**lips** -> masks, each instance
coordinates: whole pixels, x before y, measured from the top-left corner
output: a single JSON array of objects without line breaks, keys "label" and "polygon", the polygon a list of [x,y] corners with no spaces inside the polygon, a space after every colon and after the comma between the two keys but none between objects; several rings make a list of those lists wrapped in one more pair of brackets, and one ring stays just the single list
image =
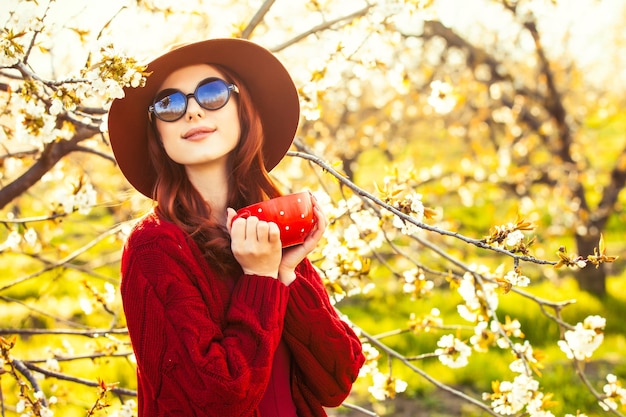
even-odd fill
[{"label": "lips", "polygon": [[202,139],[213,132],[217,129],[205,127],[196,127],[198,128],[193,128],[189,130],[182,135],[182,138],[188,140],[197,140]]}]

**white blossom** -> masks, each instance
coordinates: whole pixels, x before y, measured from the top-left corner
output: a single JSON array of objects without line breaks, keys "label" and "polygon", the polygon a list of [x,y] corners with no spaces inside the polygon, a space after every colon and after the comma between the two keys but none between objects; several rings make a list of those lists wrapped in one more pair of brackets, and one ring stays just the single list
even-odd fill
[{"label": "white blossom", "polygon": [[438,356],[440,361],[445,365],[451,368],[458,368],[466,366],[468,363],[468,359],[471,354],[472,349],[466,344],[452,335],[452,334],[441,336],[437,344],[440,347],[433,352]]},{"label": "white blossom", "polygon": [[372,386],[368,387],[368,390],[376,400],[382,401],[388,398],[392,398],[397,393],[406,391],[407,383],[401,380],[380,372],[373,373],[373,382]]},{"label": "white blossom", "polygon": [[81,308],[86,315],[88,315],[92,314],[94,310],[92,302],[89,299],[85,298],[80,298],[79,300],[79,304]]},{"label": "white blossom", "polygon": [[[459,284],[458,292],[464,300],[464,304],[457,305],[457,310],[462,317],[468,321],[473,322],[477,322],[481,317],[483,306],[481,300],[486,301],[488,305],[492,310],[496,310],[498,305],[498,297],[496,291],[498,285],[484,282],[481,288],[477,287],[472,273],[466,272]],[[477,271],[481,273],[485,273],[489,271]]]},{"label": "white blossom", "polygon": [[115,301],[116,294],[117,294],[115,286],[112,284],[108,282],[104,284],[105,288],[105,292],[104,299],[107,303],[111,303]]},{"label": "white blossom", "polygon": [[485,339],[484,335],[490,331],[487,329],[488,325],[487,321],[482,321],[477,323],[477,324],[474,328],[474,334],[470,338],[470,343],[474,349],[479,352],[488,352],[488,346],[484,343]]},{"label": "white blossom", "polygon": [[446,114],[452,111],[456,105],[457,101],[453,94],[453,87],[448,83],[437,80],[430,83],[431,93],[427,100],[429,105],[438,113],[442,114]]},{"label": "white blossom", "polygon": [[381,357],[380,353],[377,348],[373,346],[369,343],[363,343],[362,346],[362,350],[365,356],[367,362],[368,361],[372,361],[379,360],[377,359]]},{"label": "white blossom", "polygon": [[487,394],[483,397],[492,399],[491,406],[495,412],[505,415],[514,415],[523,409],[531,400],[535,396],[539,386],[537,381],[523,374],[515,377],[513,381],[504,381],[500,383],[498,393],[491,395]]},{"label": "white blossom", "polygon": [[521,287],[526,287],[530,284],[530,280],[527,276],[522,275],[515,271],[510,271],[504,276],[504,280],[505,280],[511,284],[511,285]]},{"label": "white blossom", "polygon": [[60,365],[57,359],[53,358],[48,358],[46,361],[46,367],[51,371],[55,372],[59,372],[60,370]]},{"label": "white blossom", "polygon": [[510,247],[510,248],[518,246],[523,240],[524,239],[524,235],[522,231],[518,230],[513,230],[512,232],[508,233],[504,242],[506,246]]},{"label": "white blossom", "polygon": [[91,184],[85,184],[78,191],[68,192],[71,190],[64,188],[59,191],[56,196],[56,201],[62,206],[64,213],[69,214],[73,213],[76,209],[81,214],[88,214],[93,206],[95,206],[97,202],[97,193]]},{"label": "white blossom", "polygon": [[33,246],[37,243],[37,232],[32,228],[28,228],[25,232],[23,236],[24,240],[28,245]]},{"label": "white blossom", "polygon": [[15,410],[17,413],[21,413],[25,411],[26,407],[26,402],[24,399],[20,399],[16,405]]},{"label": "white blossom", "polygon": [[569,359],[584,360],[590,358],[595,350],[602,344],[604,336],[603,331],[606,324],[606,320],[599,316],[595,315],[587,317],[582,323],[577,323],[574,329],[566,331],[564,335],[564,340],[557,341],[559,346]]},{"label": "white blossom", "polygon": [[75,195],[75,205],[77,206],[79,213],[84,214],[88,214],[93,206],[96,204],[97,194],[95,190],[91,184],[87,184],[77,193]]},{"label": "white blossom", "polygon": [[10,67],[18,63],[21,58],[15,44],[10,40],[6,37],[7,33],[3,31],[0,31],[0,67]]},{"label": "white blossom", "polygon": [[599,402],[599,405],[606,411],[617,410],[619,404],[626,405],[626,390],[621,385],[614,374],[608,374],[606,378],[608,383],[603,387],[603,391],[605,395],[604,401]]},{"label": "white blossom", "polygon": [[424,273],[420,269],[414,268],[403,272],[403,277],[405,281],[403,285],[403,289],[404,293],[422,296],[426,295],[430,293],[434,287],[434,282],[426,279]]},{"label": "white blossom", "polygon": [[22,240],[22,235],[16,230],[12,230],[7,237],[6,241],[2,244],[0,246],[0,251],[3,251],[8,249],[12,250],[16,250],[19,246]]},{"label": "white blossom", "polygon": [[526,340],[523,345],[518,343],[514,344],[512,351],[518,358],[512,362],[509,366],[510,370],[514,372],[520,373],[524,373],[527,369],[526,364],[537,364],[538,362],[534,355],[533,349],[531,344]]},{"label": "white blossom", "polygon": [[40,417],[52,417],[54,416],[54,412],[48,408],[46,407],[41,407],[39,413],[40,411]]},{"label": "white blossom", "polygon": [[111,417],[134,417],[136,414],[137,409],[137,405],[136,401],[132,400],[127,400],[129,401],[124,402],[121,407],[120,410],[116,411],[111,414]]},{"label": "white blossom", "polygon": [[62,111],[64,107],[63,102],[60,98],[56,97],[52,99],[51,104],[48,111],[51,115],[55,116],[59,115]]}]

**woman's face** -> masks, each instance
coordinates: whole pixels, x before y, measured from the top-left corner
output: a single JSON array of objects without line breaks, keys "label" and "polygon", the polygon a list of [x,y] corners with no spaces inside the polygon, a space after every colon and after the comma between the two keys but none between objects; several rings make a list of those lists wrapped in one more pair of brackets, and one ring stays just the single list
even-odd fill
[{"label": "woman's face", "polygon": [[[187,109],[182,118],[172,122],[165,122],[156,118],[156,126],[161,138],[165,151],[172,160],[183,165],[188,169],[202,169],[209,166],[221,165],[225,167],[228,156],[238,144],[240,136],[240,126],[237,108],[236,93],[231,93],[230,99],[225,106],[217,110],[207,110],[201,107],[192,95],[188,98]],[[186,94],[192,94],[200,81],[210,77],[225,78],[222,74],[210,65],[201,64],[181,68],[171,73],[164,81],[158,91],[171,88],[179,90]]]}]

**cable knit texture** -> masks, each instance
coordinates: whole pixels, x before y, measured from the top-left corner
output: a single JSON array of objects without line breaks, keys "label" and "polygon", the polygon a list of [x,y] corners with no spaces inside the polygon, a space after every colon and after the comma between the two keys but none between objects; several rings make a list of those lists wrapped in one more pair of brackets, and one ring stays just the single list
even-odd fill
[{"label": "cable knit texture", "polygon": [[299,417],[327,416],[323,408],[338,406],[347,397],[364,361],[360,341],[347,324],[340,319],[331,305],[319,276],[307,259],[296,270],[297,279],[288,287],[270,277],[243,275],[239,277],[220,277],[215,275],[195,244],[181,229],[152,213],[139,222],[126,243],[122,258],[122,275],[121,292],[127,323],[137,362],[139,417],[207,416],[236,417],[260,416],[257,408],[270,378],[273,356],[282,336],[292,354],[292,393]]}]

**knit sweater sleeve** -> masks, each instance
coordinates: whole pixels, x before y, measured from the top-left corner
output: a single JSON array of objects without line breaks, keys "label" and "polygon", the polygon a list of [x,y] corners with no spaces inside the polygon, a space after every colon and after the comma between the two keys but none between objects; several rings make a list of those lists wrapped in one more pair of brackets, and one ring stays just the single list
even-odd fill
[{"label": "knit sweater sleeve", "polygon": [[288,288],[274,278],[244,275],[236,283],[229,303],[217,284],[206,277],[192,253],[176,235],[140,236],[136,232],[126,245],[122,261],[122,284],[121,289],[127,323],[137,361],[141,384],[140,406],[148,415],[241,416],[253,415],[264,392],[270,376],[273,354],[280,340],[288,297]]},{"label": "knit sweater sleeve", "polygon": [[341,319],[331,304],[326,291],[318,274],[307,259],[296,270],[297,279],[289,286],[290,292],[289,301],[285,318],[284,337],[291,349],[300,374],[299,380],[306,385],[305,391],[310,391],[323,407],[334,407],[340,405],[349,394],[353,384],[365,359],[360,340],[348,324]]}]

